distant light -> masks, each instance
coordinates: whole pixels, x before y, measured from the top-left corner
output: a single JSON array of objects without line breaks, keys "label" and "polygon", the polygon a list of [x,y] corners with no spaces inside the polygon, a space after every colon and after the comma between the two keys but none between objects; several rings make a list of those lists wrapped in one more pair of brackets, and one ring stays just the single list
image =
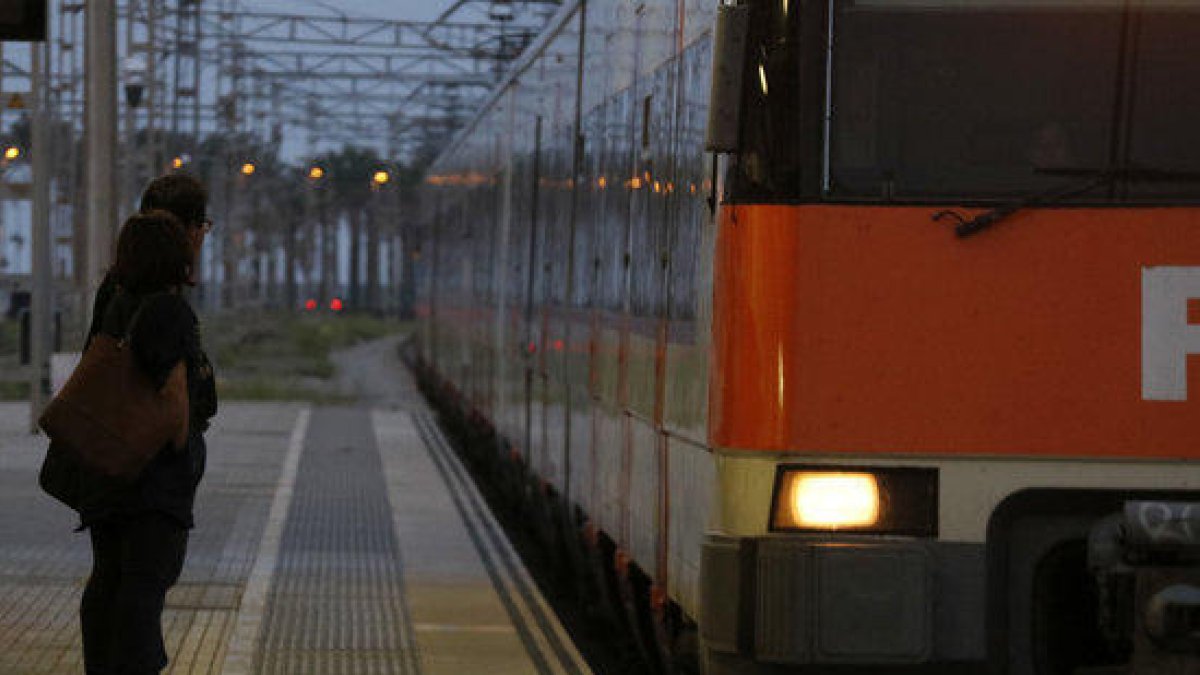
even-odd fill
[{"label": "distant light", "polygon": [[344,305],[343,301],[339,298],[333,298],[330,303],[330,309],[333,311],[338,312],[343,310]]},{"label": "distant light", "polygon": [[390,179],[390,177],[387,171],[380,170],[375,172],[372,179],[375,184],[380,185],[386,184]]},{"label": "distant light", "polygon": [[172,161],[172,165],[174,169],[179,169],[183,167],[184,161],[182,157],[176,156]]},{"label": "distant light", "polygon": [[317,180],[322,179],[325,173],[323,169],[319,166],[314,166],[309,169],[308,177],[313,180]]},{"label": "distant light", "polygon": [[601,176],[597,181],[597,184],[599,188],[603,189],[607,186],[607,181],[605,177]]},{"label": "distant light", "polygon": [[305,303],[305,309],[308,311],[313,311],[317,309],[318,304],[315,299],[308,299]]},{"label": "distant light", "polygon": [[241,169],[241,173],[244,175],[249,176],[255,173],[256,169],[255,163],[247,162],[242,165]]},{"label": "distant light", "polygon": [[634,176],[628,183],[629,187],[635,190],[642,188],[642,180],[639,176]]},{"label": "distant light", "polygon": [[657,193],[661,192],[662,188],[660,181],[654,181],[653,186],[653,190],[656,194]]},{"label": "distant light", "polygon": [[554,343],[554,347],[555,351],[563,351],[564,347],[564,341],[561,339],[556,339]]},{"label": "distant light", "polygon": [[768,87],[767,76],[765,70],[765,66],[760,63],[758,69],[760,80],[761,89],[764,96],[768,95]]},{"label": "distant light", "polygon": [[20,149],[15,146],[10,146],[5,149],[4,153],[4,157],[8,160],[14,160],[20,157],[21,153]]}]

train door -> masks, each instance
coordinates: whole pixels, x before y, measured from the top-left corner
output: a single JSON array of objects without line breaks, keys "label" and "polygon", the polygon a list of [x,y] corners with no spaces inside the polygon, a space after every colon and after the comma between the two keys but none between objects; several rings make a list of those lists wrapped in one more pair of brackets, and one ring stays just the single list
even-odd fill
[{"label": "train door", "polygon": [[677,127],[671,152],[675,162],[674,185],[667,237],[666,299],[667,333],[662,388],[662,412],[665,441],[664,460],[667,479],[665,512],[667,576],[662,582],[671,597],[691,609],[698,605],[700,542],[706,530],[715,475],[713,459],[707,443],[708,362],[712,261],[716,227],[704,196],[709,192],[704,182],[711,173],[711,163],[697,150],[703,147],[711,69],[711,40],[702,37],[684,48],[680,56],[678,93],[675,114]]},{"label": "train door", "polygon": [[622,353],[625,254],[629,190],[623,186],[629,175],[629,119],[634,93],[628,89],[619,93],[607,103],[604,124],[604,148],[602,161],[607,185],[602,192],[601,221],[597,227],[599,246],[596,252],[598,302],[600,307],[593,339],[594,343],[592,390],[596,403],[597,493],[601,501],[593,514],[602,528],[616,535],[622,519],[620,500],[615,498],[621,470],[622,436],[620,387],[624,365]]},{"label": "train door", "polygon": [[541,223],[540,194],[543,169],[542,165],[544,121],[539,113],[534,120],[528,189],[528,224],[525,234],[524,295],[523,320],[525,349],[523,375],[523,448],[530,466],[536,468],[538,452],[536,446],[540,424],[535,416],[539,411],[535,410],[536,390],[540,373],[538,347],[540,333],[538,329],[539,251],[541,236]]}]

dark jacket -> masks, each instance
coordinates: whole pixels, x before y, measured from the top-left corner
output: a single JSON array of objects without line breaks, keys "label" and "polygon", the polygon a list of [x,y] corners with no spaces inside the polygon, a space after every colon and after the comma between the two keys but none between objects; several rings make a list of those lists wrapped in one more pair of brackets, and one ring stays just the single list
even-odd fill
[{"label": "dark jacket", "polygon": [[195,492],[205,470],[206,450],[203,434],[217,409],[217,399],[211,365],[200,344],[198,320],[187,301],[179,294],[165,293],[141,296],[123,292],[110,278],[106,278],[97,293],[88,340],[100,332],[120,337],[128,335],[135,361],[161,387],[170,371],[181,358],[186,361],[190,420],[188,444],[181,450],[167,448],[157,454],[134,483],[121,483],[84,471],[81,479],[79,513],[84,527],[104,519],[131,515],[147,511],[159,511],[178,521],[183,527],[192,528]]}]

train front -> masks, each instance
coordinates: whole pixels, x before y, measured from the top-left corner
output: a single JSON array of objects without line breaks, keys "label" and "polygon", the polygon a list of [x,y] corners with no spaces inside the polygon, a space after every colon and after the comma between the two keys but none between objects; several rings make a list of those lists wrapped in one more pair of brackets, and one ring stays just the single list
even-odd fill
[{"label": "train front", "polygon": [[718,32],[713,141],[726,168],[717,242],[709,435],[719,453],[718,532],[705,542],[702,635],[711,672],[782,671],[818,664],[899,666],[943,663],[949,671],[1028,674],[1200,672],[1200,284],[1200,6],[1183,0],[762,0],[725,10]]}]

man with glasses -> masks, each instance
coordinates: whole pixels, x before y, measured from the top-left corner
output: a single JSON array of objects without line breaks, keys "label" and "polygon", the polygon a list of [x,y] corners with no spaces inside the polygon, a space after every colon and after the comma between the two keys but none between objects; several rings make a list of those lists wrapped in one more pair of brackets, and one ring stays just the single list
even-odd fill
[{"label": "man with glasses", "polygon": [[[213,223],[206,214],[207,210],[208,192],[198,180],[188,174],[174,173],[155,178],[147,186],[140,201],[139,212],[146,213],[153,210],[165,210],[172,214],[184,224],[193,252],[192,278],[188,281],[193,285],[198,281],[195,277],[200,254],[207,234],[212,228]],[[97,292],[95,307],[105,307],[117,289],[111,274],[106,274]],[[93,313],[89,335],[98,330],[100,318]]]},{"label": "man with glasses", "polygon": [[[185,226],[193,246],[194,260],[198,263],[200,254],[206,235],[212,228],[212,220],[205,215],[208,197],[206,188],[195,178],[186,174],[175,173],[158,177],[148,185],[141,199],[139,210],[144,213],[156,209],[166,210],[176,216]],[[193,264],[193,276],[199,264]],[[192,283],[196,283],[197,279],[193,278]]]}]

